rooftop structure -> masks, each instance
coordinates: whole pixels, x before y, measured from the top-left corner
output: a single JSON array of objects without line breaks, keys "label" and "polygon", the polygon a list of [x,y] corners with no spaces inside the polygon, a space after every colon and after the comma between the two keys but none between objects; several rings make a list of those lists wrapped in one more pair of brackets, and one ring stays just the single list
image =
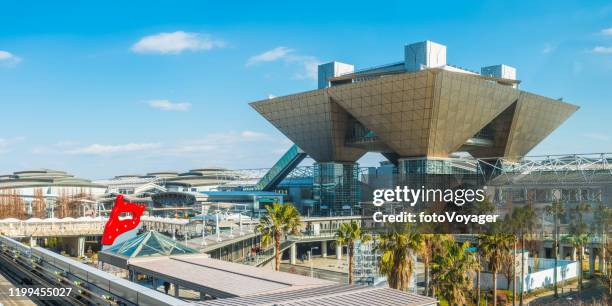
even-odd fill
[{"label": "rooftop structure", "polygon": [[189,255],[135,260],[128,267],[135,274],[141,274],[170,281],[180,286],[201,292],[216,298],[215,300],[197,302],[202,305],[341,305],[400,305],[415,306],[436,305],[437,301],[433,298],[421,296],[387,288],[338,285],[330,281],[282,272],[277,272],[262,268],[258,268],[209,258],[203,255]]},{"label": "rooftop structure", "polygon": [[108,193],[116,193],[140,195],[150,193],[170,191],[179,192],[198,192],[211,190],[225,184],[240,179],[233,171],[224,168],[212,167],[207,168],[194,169],[183,173],[168,171],[152,172],[145,175],[133,174],[115,176],[114,178],[106,180],[99,180],[97,183],[108,186]]},{"label": "rooftop structure", "polygon": [[199,302],[200,305],[221,306],[228,305],[298,305],[307,306],[330,305],[349,305],[412,306],[432,306],[437,305],[437,301],[433,298],[415,294],[400,291],[384,287],[367,287],[355,285],[350,286],[342,285],[332,285],[313,288],[296,290],[289,292],[285,292],[265,294],[250,296]]},{"label": "rooftop structure", "polygon": [[18,189],[42,187],[79,187],[99,189],[103,189],[107,187],[105,185],[93,183],[89,180],[75,177],[68,172],[48,169],[38,169],[34,170],[18,171],[12,174],[0,176],[0,190],[5,189]]},{"label": "rooftop structure", "polygon": [[446,64],[446,46],[427,41],[406,45],[404,62],[355,71],[351,71],[351,65],[324,64],[319,66],[320,89],[254,102],[250,105],[296,144],[302,150],[315,160],[314,195],[321,211],[332,213],[349,209],[356,204],[360,195],[357,179],[357,160],[368,152],[380,152],[397,166],[400,175],[423,174],[442,174],[450,171],[447,165],[455,152],[467,152],[475,158],[502,158],[513,160],[525,155],[577,110],[577,106],[517,89],[516,71],[511,67],[503,65],[497,68],[483,67],[484,75]]},{"label": "rooftop structure", "polygon": [[107,187],[89,180],[75,177],[67,172],[47,169],[37,169],[35,170],[17,171],[12,174],[0,176],[0,218],[12,217],[22,219],[30,217],[42,218],[55,217],[67,217],[94,216],[97,207],[94,199],[105,193]]},{"label": "rooftop structure", "polygon": [[199,255],[175,256],[151,258],[142,258],[131,260],[128,267],[133,273],[147,275],[162,279],[170,280],[180,285],[197,291],[204,292],[218,298],[236,297],[256,294],[287,291],[302,288],[309,288],[335,284],[330,281],[282,272],[278,272],[267,269],[259,268],[210,258],[205,254]]},{"label": "rooftop structure", "polygon": [[167,256],[185,254],[199,254],[198,250],[193,249],[178,242],[169,237],[154,231],[148,231],[133,238],[120,243],[98,253],[100,260],[111,264],[118,267],[126,268],[130,259],[142,257],[146,257]]}]

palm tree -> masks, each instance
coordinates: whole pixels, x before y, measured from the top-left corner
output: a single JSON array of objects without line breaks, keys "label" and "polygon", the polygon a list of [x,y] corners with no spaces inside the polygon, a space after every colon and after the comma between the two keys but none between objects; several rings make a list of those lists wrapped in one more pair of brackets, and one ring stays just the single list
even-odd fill
[{"label": "palm tree", "polygon": [[378,264],[380,275],[385,275],[390,288],[398,289],[403,291],[407,290],[414,270],[414,265],[413,258],[416,253],[420,251],[423,246],[423,239],[421,234],[411,231],[404,227],[403,230],[395,230],[389,233],[381,235],[378,243],[376,247],[382,254],[379,260]]},{"label": "palm tree", "polygon": [[577,217],[577,223],[579,224],[583,224],[583,215],[586,211],[587,212],[591,211],[591,208],[589,204],[584,203],[580,203],[575,206],[575,207],[570,209],[573,214]]},{"label": "palm tree", "polygon": [[517,233],[521,242],[521,270],[520,281],[521,287],[519,288],[520,292],[519,299],[519,305],[522,306],[523,304],[523,294],[524,290],[523,287],[523,283],[525,278],[525,274],[524,267],[525,266],[524,257],[523,253],[525,249],[525,234],[532,232],[536,224],[537,216],[531,205],[528,206],[520,207],[513,210],[511,216],[511,224]]},{"label": "palm tree", "polygon": [[[545,208],[547,214],[552,215],[554,219],[554,244],[553,248],[554,258],[554,268],[556,272],[558,264],[559,235],[559,222],[560,217],[565,211],[564,207],[561,202],[557,200],[550,205]],[[558,296],[557,273],[553,273],[554,278],[553,283],[554,281],[554,295],[556,299]]]},{"label": "palm tree", "polygon": [[267,213],[264,217],[260,218],[260,222],[256,227],[256,232],[261,233],[262,235],[262,245],[268,245],[273,240],[275,244],[275,270],[280,271],[280,262],[281,258],[280,249],[280,244],[282,236],[286,234],[298,234],[300,225],[300,214],[294,206],[290,204],[285,204],[273,203],[275,204],[266,206]]},{"label": "palm tree", "polygon": [[467,294],[471,291],[473,283],[470,276],[473,271],[477,269],[479,264],[474,253],[469,251],[469,243],[465,242],[460,245],[451,240],[447,240],[441,243],[444,245],[443,252],[437,254],[432,263],[433,287],[438,289],[439,295],[443,297],[448,301],[449,305],[467,305]]},{"label": "palm tree", "polygon": [[[446,241],[452,241],[454,240],[453,236],[445,234],[422,234],[423,240],[423,246],[419,253],[424,266],[425,286],[425,290],[424,295],[429,297],[431,284],[430,279],[431,279],[430,272],[430,266],[436,254],[443,252],[445,247],[447,246]],[[432,296],[434,295],[432,292]]]},{"label": "palm tree", "polygon": [[584,259],[584,247],[588,242],[590,238],[588,234],[584,233],[575,233],[569,236],[565,236],[563,239],[564,242],[570,244],[574,248],[579,250],[579,287],[581,291],[583,288],[583,278],[582,263]]},{"label": "palm tree", "polygon": [[349,265],[348,267],[349,271],[348,270],[349,275],[348,276],[349,284],[353,284],[353,272],[354,250],[355,241],[367,242],[367,241],[371,240],[371,236],[366,234],[362,231],[360,226],[358,222],[353,220],[349,223],[342,223],[339,227],[336,233],[336,243],[343,245],[347,245],[348,249]]},{"label": "palm tree", "polygon": [[482,255],[481,256],[487,260],[493,276],[493,305],[495,306],[497,302],[497,296],[496,292],[497,288],[497,274],[503,263],[503,258],[505,254],[509,253],[513,246],[514,240],[514,235],[500,233],[490,235],[484,234],[480,235],[478,248]]},{"label": "palm tree", "polygon": [[[597,207],[597,212],[594,216],[593,232],[597,233],[601,233],[602,248],[601,253],[602,258],[606,259],[606,251],[609,247],[609,243],[608,241],[607,234],[610,230],[612,223],[612,209],[605,204],[600,203]],[[612,294],[612,275],[608,275],[609,270],[605,267],[600,267],[602,274],[607,275],[610,282],[610,291]]]}]

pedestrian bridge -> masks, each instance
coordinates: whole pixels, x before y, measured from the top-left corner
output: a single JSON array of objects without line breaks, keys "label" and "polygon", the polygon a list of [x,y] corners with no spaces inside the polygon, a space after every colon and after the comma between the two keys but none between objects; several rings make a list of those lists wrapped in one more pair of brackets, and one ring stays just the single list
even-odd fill
[{"label": "pedestrian bridge", "polygon": [[[36,238],[49,237],[91,236],[102,236],[108,218],[104,217],[84,217],[74,218],[69,217],[65,218],[49,218],[45,219],[33,218],[22,220],[11,218],[0,220],[0,234],[10,237],[17,238],[21,238],[32,237]],[[141,216],[141,224],[149,229],[172,231],[175,229],[181,233],[190,221],[184,219],[164,218],[145,216]]]}]

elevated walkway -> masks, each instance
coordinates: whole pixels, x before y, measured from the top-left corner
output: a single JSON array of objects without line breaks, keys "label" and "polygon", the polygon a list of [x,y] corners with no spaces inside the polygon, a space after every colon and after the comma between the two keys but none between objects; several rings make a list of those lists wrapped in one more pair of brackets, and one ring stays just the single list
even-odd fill
[{"label": "elevated walkway", "polygon": [[255,186],[255,190],[270,191],[277,187],[289,173],[304,160],[307,154],[296,145],[292,145],[291,147],[275,164],[258,182]]},{"label": "elevated walkway", "polygon": [[169,296],[149,288],[144,287],[108,273],[39,247],[29,247],[5,236],[0,236],[0,266],[8,270],[14,277],[18,278],[24,283],[47,288],[65,288],[62,290],[71,290],[69,296],[56,298],[57,305],[167,305],[189,305],[192,304]]},{"label": "elevated walkway", "polygon": [[[100,236],[101,236],[105,225],[108,220],[108,217],[86,217],[74,218],[68,217],[66,218],[49,218],[45,219],[33,218],[22,220],[12,218],[0,220],[0,234],[14,238],[35,237],[33,238],[54,237]],[[185,219],[165,218],[142,216],[141,223],[149,229],[154,229],[160,231],[177,229],[182,232],[188,225],[189,221]]]}]

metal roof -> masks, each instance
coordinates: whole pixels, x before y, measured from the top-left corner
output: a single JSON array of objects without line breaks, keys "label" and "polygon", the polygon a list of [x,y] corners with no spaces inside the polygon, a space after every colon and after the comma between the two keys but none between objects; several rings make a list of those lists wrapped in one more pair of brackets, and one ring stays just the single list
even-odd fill
[{"label": "metal roof", "polygon": [[209,196],[287,196],[287,195],[274,192],[264,191],[206,191],[202,193]]},{"label": "metal roof", "polygon": [[44,169],[35,170],[19,171],[15,172],[11,175],[6,175],[0,176],[0,189],[27,188],[34,187],[65,186],[99,188],[106,188],[106,185],[93,183],[89,180],[74,177],[74,176],[63,171]]},{"label": "metal roof", "polygon": [[201,292],[206,292],[219,298],[225,298],[283,291],[332,285],[334,282],[282,272],[276,272],[271,270],[218,260],[210,258],[205,255],[184,255],[158,258],[138,258],[130,260],[128,268],[140,273],[155,276]]},{"label": "metal roof", "polygon": [[233,305],[231,306],[272,305],[389,305],[422,306],[437,305],[437,300],[433,298],[405,292],[384,287],[370,287],[355,285],[331,285],[320,287],[296,290],[285,292],[255,295],[243,297],[213,300],[209,301],[195,302],[201,305],[218,306]]},{"label": "metal roof", "polygon": [[140,296],[148,298],[154,301],[159,305],[188,305],[189,303],[164,294],[158,291],[137,284],[95,268],[58,254],[40,247],[31,248],[33,255],[41,258],[48,262],[63,267],[67,267],[74,275],[85,275],[88,281],[91,279],[103,280],[105,285],[121,291],[135,292]]}]

